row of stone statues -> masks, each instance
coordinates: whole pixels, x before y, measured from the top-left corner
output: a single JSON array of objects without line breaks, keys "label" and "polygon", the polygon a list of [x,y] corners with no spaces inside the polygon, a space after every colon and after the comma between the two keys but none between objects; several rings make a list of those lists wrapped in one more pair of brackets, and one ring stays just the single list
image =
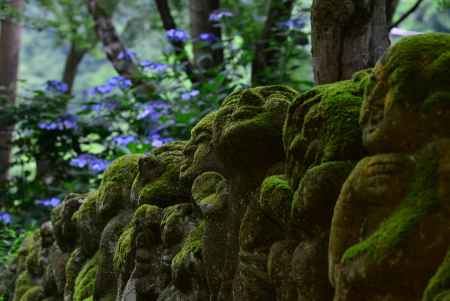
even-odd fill
[{"label": "row of stone statues", "polygon": [[441,301],[450,299],[450,35],[434,33],[405,38],[390,49],[374,69],[359,72],[350,80],[316,87],[302,95],[288,87],[279,85],[251,88],[233,93],[224,100],[219,110],[208,114],[194,127],[189,141],[168,144],[145,156],[130,155],[119,158],[108,168],[97,191],[82,195],[71,194],[52,212],[52,219],[24,241],[8,277],[15,280],[14,301],[62,300],[66,301],[203,300],[357,301]]}]

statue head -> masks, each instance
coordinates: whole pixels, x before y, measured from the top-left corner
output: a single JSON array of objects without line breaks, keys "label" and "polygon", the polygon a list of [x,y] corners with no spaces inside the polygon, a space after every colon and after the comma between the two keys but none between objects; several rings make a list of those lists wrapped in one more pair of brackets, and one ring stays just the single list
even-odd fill
[{"label": "statue head", "polygon": [[413,153],[421,146],[435,138],[450,135],[450,129],[447,125],[450,121],[450,94],[448,90],[450,79],[450,38],[449,34],[431,33],[404,38],[391,48],[377,64],[366,89],[364,104],[361,113],[360,122],[363,132],[363,143],[371,153],[379,153],[396,152]]},{"label": "statue head", "polygon": [[263,177],[266,169],[284,158],[281,138],[282,134],[282,127],[289,103],[298,95],[297,91],[285,86],[277,85],[275,86],[267,86],[245,89],[229,95],[222,104],[213,123],[213,144],[219,159],[225,168],[227,174],[250,174],[254,175],[261,172]]},{"label": "statue head", "polygon": [[185,147],[183,152],[184,156],[184,159],[181,165],[180,172],[180,177],[184,179],[188,179],[192,180],[204,172],[214,171],[219,173],[222,169],[222,166],[216,156],[212,143],[212,133],[213,123],[216,116],[216,112],[211,112],[201,119],[191,132],[191,137]]},{"label": "statue head", "polygon": [[371,72],[363,71],[350,80],[318,86],[296,98],[289,108],[283,132],[283,141],[287,160],[286,171],[291,187],[296,189],[302,177],[308,169],[320,164],[332,161],[338,161],[357,160],[363,156],[363,150],[361,140],[361,133],[358,123],[359,112],[362,101],[363,89],[363,79]]}]

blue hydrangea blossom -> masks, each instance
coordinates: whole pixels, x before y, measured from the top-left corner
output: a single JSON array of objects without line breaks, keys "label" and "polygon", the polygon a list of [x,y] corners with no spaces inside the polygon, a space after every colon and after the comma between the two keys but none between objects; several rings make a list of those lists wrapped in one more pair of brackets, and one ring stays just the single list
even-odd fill
[{"label": "blue hydrangea blossom", "polygon": [[0,214],[0,222],[2,222],[4,224],[10,224],[12,222],[12,218],[11,214],[10,214],[6,212],[1,211]]},{"label": "blue hydrangea blossom", "polygon": [[209,17],[209,21],[218,22],[222,20],[223,18],[232,17],[235,15],[230,11],[226,10],[217,10],[213,12],[212,12]]},{"label": "blue hydrangea blossom", "polygon": [[190,38],[189,34],[185,31],[180,29],[171,29],[167,31],[166,32],[166,36],[168,40],[176,42],[185,42]]},{"label": "blue hydrangea blossom", "polygon": [[47,207],[54,207],[58,206],[61,202],[61,200],[60,199],[56,197],[54,197],[47,199],[37,200],[37,204]]},{"label": "blue hydrangea blossom", "polygon": [[87,168],[91,171],[96,173],[104,171],[108,166],[110,163],[109,161],[102,159],[99,158],[91,154],[82,154],[75,158],[74,158],[70,161],[70,165],[74,167],[83,168]]},{"label": "blue hydrangea blossom", "polygon": [[60,93],[64,93],[68,92],[69,89],[67,84],[58,80],[50,80],[46,82],[46,91],[51,92]]}]

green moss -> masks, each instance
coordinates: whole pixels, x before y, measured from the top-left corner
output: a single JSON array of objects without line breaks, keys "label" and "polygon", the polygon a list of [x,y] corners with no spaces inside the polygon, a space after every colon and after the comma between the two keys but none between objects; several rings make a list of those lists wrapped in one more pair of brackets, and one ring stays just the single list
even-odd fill
[{"label": "green moss", "polygon": [[197,257],[201,254],[203,246],[203,237],[205,224],[203,220],[186,238],[183,243],[181,250],[176,254],[172,261],[172,270],[178,270],[182,266],[189,256],[193,256]]},{"label": "green moss", "polygon": [[141,205],[135,212],[133,217],[131,221],[122,233],[118,241],[113,260],[114,268],[117,272],[122,271],[124,267],[128,261],[131,254],[133,250],[135,242],[136,232],[137,231],[144,226],[144,223],[155,223],[159,225],[160,216],[161,212],[160,208],[156,206],[146,205]]},{"label": "green moss", "polygon": [[72,291],[75,286],[75,282],[79,272],[81,268],[81,264],[80,260],[81,260],[80,254],[81,252],[79,248],[76,248],[70,255],[67,261],[65,268],[65,274],[66,280],[65,287],[65,291]]},{"label": "green moss", "polygon": [[123,268],[127,262],[129,255],[131,252],[134,245],[135,233],[135,228],[129,225],[121,235],[118,241],[114,256],[113,262],[115,271],[119,272],[123,270]]},{"label": "green moss", "polygon": [[36,286],[30,274],[26,271],[23,271],[18,277],[16,281],[15,288],[14,298],[13,301],[20,301],[21,299],[25,294],[28,290]]},{"label": "green moss", "polygon": [[342,262],[347,262],[360,255],[367,254],[370,259],[379,262],[388,256],[390,252],[401,242],[408,237],[423,217],[439,207],[439,200],[437,194],[437,171],[438,163],[436,158],[439,158],[435,151],[430,151],[418,162],[417,169],[417,173],[412,183],[408,194],[399,207],[371,236],[346,250],[341,259]]},{"label": "green moss", "polygon": [[72,219],[73,221],[78,223],[79,221],[85,217],[90,216],[95,216],[96,212],[96,204],[98,196],[98,192],[96,191],[88,194],[86,200],[74,214],[73,213]]},{"label": "green moss", "polygon": [[22,297],[20,300],[21,301],[39,301],[43,299],[44,292],[42,287],[40,286],[35,286],[26,291],[26,292]]},{"label": "green moss", "polygon": [[285,176],[281,175],[276,175],[268,177],[264,180],[261,186],[261,191],[260,196],[258,201],[260,207],[265,214],[274,220],[279,224],[283,226],[287,224],[289,212],[290,205],[292,198],[293,193]]},{"label": "green moss", "polygon": [[159,178],[145,186],[141,191],[139,197],[139,203],[140,205],[144,204],[155,205],[162,208],[179,203],[185,200],[186,193],[183,188],[179,180],[179,166],[175,164],[170,164]]},{"label": "green moss", "polygon": [[123,185],[127,185],[131,187],[131,185],[138,171],[138,160],[143,156],[136,154],[130,154],[132,155],[127,155],[120,157],[112,162],[110,166],[106,170],[103,175],[103,182],[107,181],[111,181],[123,183]]},{"label": "green moss", "polygon": [[80,272],[77,277],[75,283],[75,288],[73,298],[74,301],[82,301],[92,296],[94,292],[96,276],[98,260],[99,253],[98,253],[85,264]]},{"label": "green moss", "polygon": [[422,301],[438,301],[449,300],[450,296],[450,248],[445,259],[435,274],[431,279],[428,284],[423,296]]}]

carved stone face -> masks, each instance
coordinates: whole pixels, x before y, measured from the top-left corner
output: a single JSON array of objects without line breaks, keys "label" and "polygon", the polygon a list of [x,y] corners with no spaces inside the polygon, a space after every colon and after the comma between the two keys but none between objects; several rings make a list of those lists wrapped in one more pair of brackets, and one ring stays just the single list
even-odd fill
[{"label": "carved stone face", "polygon": [[257,169],[262,169],[282,159],[283,155],[281,136],[284,119],[289,103],[297,95],[295,91],[283,86],[268,86],[248,89],[232,94],[226,98],[218,112],[213,127],[213,143],[219,158],[226,168],[247,172]]},{"label": "carved stone face", "polygon": [[213,112],[205,116],[191,131],[191,137],[184,149],[183,153],[185,158],[182,162],[180,170],[180,177],[184,179],[193,179],[204,172],[211,171],[221,172],[222,168],[215,154],[212,143],[212,130],[214,119],[217,114]]},{"label": "carved stone face", "polygon": [[413,153],[434,137],[450,135],[448,129],[443,125],[449,122],[448,66],[450,62],[449,56],[450,40],[448,36],[440,34],[426,34],[404,39],[390,49],[376,66],[372,77],[367,86],[364,104],[361,113],[360,123],[363,131],[363,143],[371,153],[381,153],[396,152]]}]

